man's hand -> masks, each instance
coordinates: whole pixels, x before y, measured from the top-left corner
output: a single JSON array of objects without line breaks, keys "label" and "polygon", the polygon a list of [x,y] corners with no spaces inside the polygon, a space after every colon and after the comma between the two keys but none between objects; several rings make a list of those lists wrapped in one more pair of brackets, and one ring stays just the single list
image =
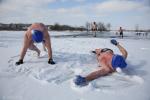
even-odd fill
[{"label": "man's hand", "polygon": [[114,46],[118,45],[118,42],[114,39],[113,38],[110,42],[114,45],[116,45]]},{"label": "man's hand", "polygon": [[52,65],[56,63],[52,60],[54,59],[49,59],[48,62],[48,64],[52,64]]},{"label": "man's hand", "polygon": [[78,86],[83,86],[87,85],[87,81],[86,81],[85,77],[83,77],[79,75],[78,74],[74,80],[74,83]]},{"label": "man's hand", "polygon": [[23,64],[23,60],[20,60],[16,62],[16,66],[17,65]]}]

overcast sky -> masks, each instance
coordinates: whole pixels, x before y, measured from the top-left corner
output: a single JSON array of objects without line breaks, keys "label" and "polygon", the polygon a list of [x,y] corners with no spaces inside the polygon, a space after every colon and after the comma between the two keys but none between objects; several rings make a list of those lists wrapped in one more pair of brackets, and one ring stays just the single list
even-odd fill
[{"label": "overcast sky", "polygon": [[74,26],[78,26],[85,25],[86,22],[91,22],[95,21],[98,22],[111,23],[113,29],[115,29],[121,26],[127,29],[135,28],[135,25],[138,24],[140,28],[148,29],[149,28],[150,30],[150,0],[0,0],[0,23],[27,23],[42,22],[45,24],[52,24],[56,23],[72,25]]}]

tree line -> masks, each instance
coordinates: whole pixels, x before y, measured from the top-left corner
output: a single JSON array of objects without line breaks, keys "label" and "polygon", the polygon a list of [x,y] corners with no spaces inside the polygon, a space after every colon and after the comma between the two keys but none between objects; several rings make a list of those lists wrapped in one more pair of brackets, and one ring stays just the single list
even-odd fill
[{"label": "tree line", "polygon": [[[46,25],[48,29],[48,30],[61,31],[69,30],[72,31],[82,31],[91,30],[92,26],[91,28],[91,23],[89,23],[87,22],[85,26],[78,26],[80,27],[76,26],[65,25],[61,25],[58,23],[53,24],[55,25]],[[31,24],[16,23],[12,23],[8,24],[0,23],[0,30],[7,30],[22,31],[27,30],[27,29]],[[111,25],[109,24],[105,25],[104,23],[100,22],[98,24],[97,22],[97,27],[98,31],[103,31],[110,30]]]},{"label": "tree line", "polygon": [[[67,25],[61,25],[57,23],[53,25],[47,25],[45,26],[49,29],[47,30],[61,31],[69,30],[72,31],[85,31],[86,29],[86,28],[82,26],[78,27],[75,27]],[[27,24],[17,23],[19,24],[14,23],[6,24],[0,23],[0,30],[7,30],[22,31],[27,30],[27,28],[32,24]]]},{"label": "tree line", "polygon": [[[63,31],[67,30],[72,31],[92,31],[92,23],[94,22],[87,22],[86,21],[85,26],[78,26],[80,27],[76,26],[65,25],[61,25],[58,23],[53,24],[55,25],[46,25],[48,29],[48,30],[59,31]],[[10,30],[19,31],[23,31],[27,30],[27,28],[32,24],[17,23],[12,23],[8,24],[0,23],[0,30],[8,30],[12,31]],[[96,22],[96,31],[110,31],[111,29],[111,24],[109,23],[106,24],[102,22]],[[139,25],[136,25],[135,28],[135,30],[125,30],[128,31],[134,31],[139,32],[146,31],[150,32],[150,28],[149,30],[145,30],[139,29]]]},{"label": "tree line", "polygon": [[72,31],[82,31],[86,30],[83,26],[77,27],[75,27],[67,25],[61,25],[57,23],[55,24],[50,26],[49,28],[50,30],[61,31],[69,30]]},{"label": "tree line", "polygon": [[20,31],[25,30],[32,24],[23,24],[21,23],[17,24],[13,23],[7,24],[0,23],[0,30],[13,30]]}]

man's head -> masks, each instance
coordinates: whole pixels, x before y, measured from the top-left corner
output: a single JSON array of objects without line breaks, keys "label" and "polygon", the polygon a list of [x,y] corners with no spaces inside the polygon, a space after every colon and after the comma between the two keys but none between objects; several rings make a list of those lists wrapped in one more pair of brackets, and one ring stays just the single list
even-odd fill
[{"label": "man's head", "polygon": [[102,48],[94,50],[96,51],[96,54],[100,55],[100,54],[105,52],[113,54],[113,50],[112,50],[108,48],[106,48],[100,49]]},{"label": "man's head", "polygon": [[32,35],[32,40],[37,43],[39,43],[43,41],[43,33],[41,31],[37,30],[33,30],[31,31]]}]

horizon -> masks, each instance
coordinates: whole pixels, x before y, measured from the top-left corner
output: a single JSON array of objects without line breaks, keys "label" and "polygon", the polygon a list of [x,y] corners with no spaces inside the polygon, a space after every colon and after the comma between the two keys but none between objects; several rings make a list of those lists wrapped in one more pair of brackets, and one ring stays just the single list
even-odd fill
[{"label": "horizon", "polygon": [[138,25],[139,29],[143,29],[145,30],[150,29],[150,25],[149,21],[150,15],[150,1],[148,0],[31,0],[33,1],[27,0],[23,1],[17,0],[0,0],[0,22],[3,23],[28,23],[41,22],[47,25],[47,24],[52,25],[56,23],[67,25],[76,26],[85,26],[86,22],[90,22],[90,23],[94,21],[97,22],[104,22],[105,24],[110,23],[112,27],[111,26],[111,30],[115,30],[119,28],[121,26],[125,29],[135,29],[136,25]]},{"label": "horizon", "polygon": [[[56,23],[52,24],[44,24],[50,26],[54,26],[55,24],[62,25],[66,25],[70,27],[75,27],[78,28],[76,27],[80,28],[78,27],[82,28],[80,27],[85,28],[86,28],[85,24],[84,26],[77,26],[76,24],[76,26],[64,24]],[[23,24],[27,25],[28,24],[33,24],[31,23],[1,23],[0,21],[0,24],[8,24],[6,25],[15,24],[13,25],[18,24]],[[122,30],[127,31],[136,31],[137,29],[136,28],[130,29],[126,29],[128,28]],[[148,29],[140,29],[142,28],[138,29],[138,31],[149,31],[150,33],[150,28]],[[108,31],[117,31],[119,29],[111,29]]]}]

